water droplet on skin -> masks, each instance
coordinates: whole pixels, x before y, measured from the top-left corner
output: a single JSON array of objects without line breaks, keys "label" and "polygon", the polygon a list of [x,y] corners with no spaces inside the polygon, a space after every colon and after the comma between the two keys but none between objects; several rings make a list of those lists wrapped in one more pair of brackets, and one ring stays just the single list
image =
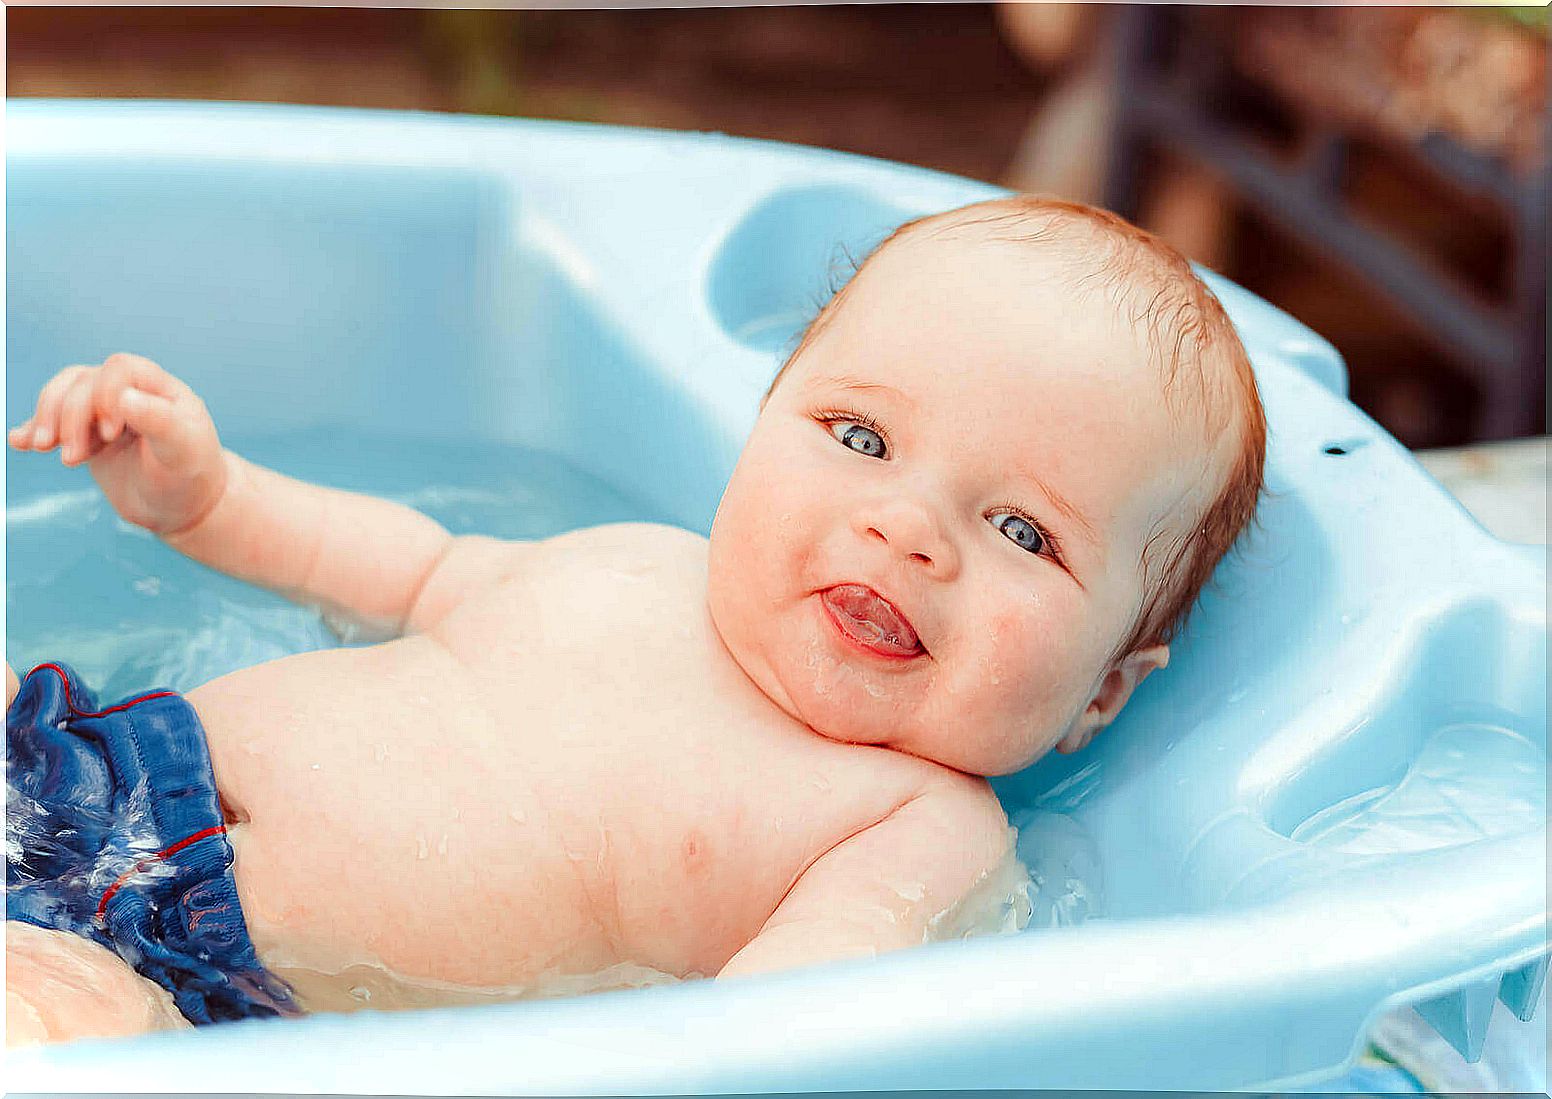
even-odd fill
[{"label": "water droplet on skin", "polygon": [[386,760],[388,754],[386,745],[382,743],[376,743],[374,747],[373,753],[375,761],[382,762]]},{"label": "water droplet on skin", "polygon": [[513,822],[519,824],[525,823],[527,818],[526,814],[520,809],[515,808],[508,811],[508,816]]},{"label": "water droplet on skin", "polygon": [[311,765],[311,769],[315,771],[321,770],[321,764],[315,762]]},{"label": "water droplet on skin", "polygon": [[350,988],[349,993],[353,998],[361,1002],[369,1002],[371,999],[371,990],[364,986],[357,985]]},{"label": "water droplet on skin", "polygon": [[445,832],[440,838],[437,847],[437,852],[439,856],[446,856],[448,848],[448,836]]},{"label": "water droplet on skin", "polygon": [[462,809],[455,809],[452,814],[452,819],[456,822],[463,820],[463,813]]},{"label": "water droplet on skin", "polygon": [[429,853],[428,843],[423,835],[417,838],[417,860],[423,860],[427,858]]}]

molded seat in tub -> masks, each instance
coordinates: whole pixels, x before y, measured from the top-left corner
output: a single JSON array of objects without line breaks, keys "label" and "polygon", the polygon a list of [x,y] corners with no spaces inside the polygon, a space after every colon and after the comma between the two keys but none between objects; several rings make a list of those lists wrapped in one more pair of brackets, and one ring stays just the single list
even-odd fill
[{"label": "molded seat in tub", "polygon": [[[1212,279],[1252,352],[1272,426],[1261,529],[1220,571],[1166,673],[1149,679],[1116,726],[1078,757],[1054,757],[996,784],[1038,870],[1079,874],[1100,919],[719,986],[711,981],[570,999],[429,1012],[335,1016],[33,1051],[11,1058],[14,1088],[159,1090],[593,1093],[999,1087],[1214,1089],[1312,1082],[1338,1071],[1380,1009],[1413,1002],[1466,1052],[1477,1047],[1495,995],[1528,1016],[1545,976],[1546,577],[1544,552],[1491,539],[1387,435],[1346,401],[1343,364],[1319,337],[1241,288]],[[466,435],[554,450],[676,522],[704,531],[782,349],[821,296],[842,243],[855,254],[903,219],[998,193],[985,185],[862,158],[720,137],[541,123],[291,107],[14,102],[8,120],[8,404],[19,409],[58,365],[131,347],[180,365],[232,438],[329,423],[415,437]],[[1085,870],[1042,865],[1053,836],[1087,860]],[[614,445],[576,452],[582,415]]]}]

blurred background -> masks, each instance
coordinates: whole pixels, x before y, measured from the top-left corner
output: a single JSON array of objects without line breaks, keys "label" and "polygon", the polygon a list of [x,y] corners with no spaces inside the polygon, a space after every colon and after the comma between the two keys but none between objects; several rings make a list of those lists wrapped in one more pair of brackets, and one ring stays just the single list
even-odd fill
[{"label": "blurred background", "polygon": [[1349,361],[1353,398],[1406,445],[1421,449],[1546,433],[1547,8],[1181,8],[1161,6],[969,3],[643,10],[439,10],[316,8],[9,8],[8,95],[228,99],[502,114],[722,132],[844,149],[1106,205],[1164,235],[1185,252],[1276,303],[1332,340]]}]

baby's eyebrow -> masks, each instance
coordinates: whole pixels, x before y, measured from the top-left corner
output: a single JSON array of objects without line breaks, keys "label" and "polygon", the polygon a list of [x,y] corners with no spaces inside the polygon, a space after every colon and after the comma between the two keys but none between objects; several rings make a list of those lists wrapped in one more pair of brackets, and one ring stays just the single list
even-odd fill
[{"label": "baby's eyebrow", "polygon": [[1094,526],[1077,507],[1035,475],[1024,470],[1015,468],[1015,474],[1021,478],[1033,483],[1061,514],[1080,530],[1090,544],[1097,550],[1103,550],[1102,539]]},{"label": "baby's eyebrow", "polygon": [[878,392],[895,398],[914,409],[918,407],[916,401],[901,390],[886,384],[865,381],[854,376],[843,375],[832,377],[818,377],[810,379],[810,385],[816,388],[828,388],[832,387],[862,392]]}]

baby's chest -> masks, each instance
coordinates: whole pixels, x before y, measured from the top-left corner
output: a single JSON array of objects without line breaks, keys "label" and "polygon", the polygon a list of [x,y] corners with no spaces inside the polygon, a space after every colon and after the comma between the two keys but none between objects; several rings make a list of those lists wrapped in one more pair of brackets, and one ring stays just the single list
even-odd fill
[{"label": "baby's chest", "polygon": [[787,716],[755,688],[722,647],[704,607],[704,586],[681,582],[672,569],[642,576],[606,567],[584,584],[562,574],[541,585],[512,584],[450,622],[443,644],[473,668],[485,711],[513,713],[515,742],[492,767],[569,823],[562,844],[595,873],[595,900],[616,922],[612,930],[628,957],[670,972],[713,972],[756,933],[806,866],[835,843],[872,822],[920,777],[915,762],[885,750],[833,743]]},{"label": "baby's chest", "polygon": [[706,608],[703,561],[651,545],[633,550],[583,543],[564,552],[539,550],[525,567],[464,602],[431,635],[467,679],[471,690],[491,712],[521,712],[527,720],[541,722],[557,734],[631,742],[671,724],[726,708],[726,693],[741,689],[727,674],[731,661],[717,639]]}]

